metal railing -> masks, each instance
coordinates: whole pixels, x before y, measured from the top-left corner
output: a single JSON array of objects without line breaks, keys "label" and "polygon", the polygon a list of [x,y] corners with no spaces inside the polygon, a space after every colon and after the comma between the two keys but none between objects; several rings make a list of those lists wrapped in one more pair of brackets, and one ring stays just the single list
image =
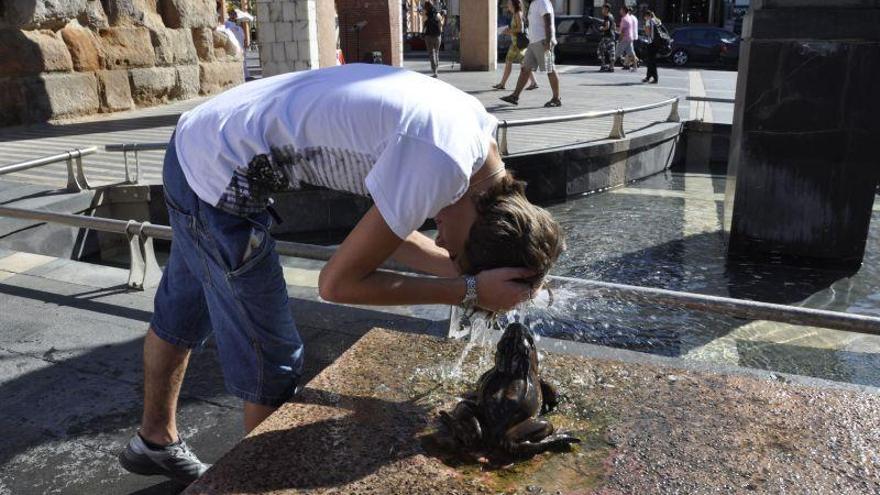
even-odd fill
[{"label": "metal railing", "polygon": [[[624,300],[713,313],[741,318],[774,321],[792,324],[815,326],[867,334],[880,335],[880,318],[871,316],[731,298],[662,289],[564,277],[551,277],[551,281],[555,280],[567,284],[574,284],[584,289],[597,291]],[[131,263],[128,286],[137,289],[156,286],[161,276],[161,270],[156,260],[152,238],[171,240],[172,235],[171,227],[141,222],[119,220],[0,206],[0,216],[59,223],[71,226],[126,235],[129,240]],[[332,247],[279,241],[275,243],[277,252],[282,255],[324,261],[328,260],[336,250]],[[384,268],[400,270],[400,265],[386,264]]]},{"label": "metal railing", "polygon": [[[105,151],[110,152],[122,152],[123,156],[126,182],[130,184],[137,184],[139,179],[140,170],[139,157],[139,151],[163,151],[167,149],[168,142],[157,142],[153,143],[135,143],[113,144],[105,146]],[[131,173],[129,166],[129,153],[133,153],[134,165],[134,173]]]},{"label": "metal railing", "polygon": [[16,163],[0,168],[0,176],[47,165],[62,162],[66,162],[67,166],[67,181],[66,190],[70,192],[79,192],[91,188],[85,176],[82,161],[82,157],[98,152],[96,147],[87,147],[89,148],[76,149],[48,156]]},{"label": "metal railing", "polygon": [[704,121],[707,108],[709,103],[717,103],[734,104],[736,99],[730,98],[707,97],[701,96],[687,96],[685,100],[697,103],[694,114],[700,116],[696,119],[699,121]]},{"label": "metal railing", "polygon": [[508,146],[507,129],[522,126],[558,123],[607,117],[614,116],[611,130],[607,139],[622,139],[626,137],[623,127],[623,119],[626,114],[645,111],[667,106],[671,107],[666,122],[681,122],[678,110],[679,104],[679,97],[674,97],[660,102],[633,107],[601,111],[595,111],[578,114],[550,117],[526,119],[509,121],[502,119],[496,130],[495,137],[501,155],[509,155]]}]

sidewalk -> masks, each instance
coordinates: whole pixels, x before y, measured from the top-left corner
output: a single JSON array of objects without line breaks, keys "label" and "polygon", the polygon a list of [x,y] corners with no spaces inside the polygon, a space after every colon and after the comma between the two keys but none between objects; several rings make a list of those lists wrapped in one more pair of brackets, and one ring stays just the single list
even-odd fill
[{"label": "sidewalk", "polygon": [[[595,66],[559,66],[563,107],[546,109],[542,106],[551,96],[545,74],[536,74],[540,89],[524,92],[517,108],[497,99],[509,93],[490,89],[500,80],[503,65],[495,73],[458,71],[459,66],[444,61],[439,78],[475,96],[499,119],[511,120],[569,114],[648,104],[672,97],[698,93],[716,97],[733,97],[737,73],[726,71],[665,69],[661,71],[661,85],[643,85],[644,68],[637,73],[619,71],[613,74],[597,73]],[[0,166],[71,149],[122,143],[167,141],[181,113],[203,102],[204,97],[127,112],[93,116],[79,121],[0,129]],[[509,148],[512,153],[605,138],[611,130],[611,117],[586,121],[512,129],[509,135]],[[120,182],[124,176],[122,154],[101,151],[84,159],[88,179],[96,184]],[[4,177],[56,189],[66,184],[66,169],[63,162]],[[160,183],[163,152],[142,152],[140,156],[141,180],[147,183]],[[629,132],[666,119],[669,107],[626,116],[624,128]],[[732,105],[712,104],[714,121],[729,123],[732,119]],[[416,60],[404,64],[408,69],[430,74],[429,62]],[[689,116],[689,103],[683,101],[679,112],[684,120]],[[512,89],[518,72],[516,67],[507,88]]]},{"label": "sidewalk", "polygon": [[[182,488],[159,477],[133,477],[117,466],[116,455],[140,423],[142,387],[142,340],[151,316],[154,291],[134,292],[126,290],[127,271],[38,255],[0,250],[0,379],[0,494],[24,495],[50,493],[123,493],[162,494],[175,493]],[[298,285],[290,285],[291,304],[306,347],[304,383],[311,379],[374,326],[388,326],[409,332],[444,335],[447,309],[431,307],[377,311],[319,303],[315,288],[301,279]],[[241,401],[226,392],[212,342],[206,350],[192,357],[180,400],[179,419],[181,433],[205,462],[214,462],[242,437]],[[297,284],[295,266],[285,270],[288,279]]]}]

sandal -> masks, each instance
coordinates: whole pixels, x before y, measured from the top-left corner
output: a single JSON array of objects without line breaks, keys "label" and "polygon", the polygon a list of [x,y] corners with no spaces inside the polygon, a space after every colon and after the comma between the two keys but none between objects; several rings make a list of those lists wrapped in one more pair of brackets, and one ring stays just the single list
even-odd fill
[{"label": "sandal", "polygon": [[493,89],[500,90],[504,90],[505,88],[505,86],[504,85],[499,83],[500,84],[498,84],[491,86]]},{"label": "sandal", "polygon": [[513,95],[508,95],[510,96],[500,97],[500,101],[501,100],[514,105],[518,105],[518,97]]},{"label": "sandal", "polygon": [[561,107],[562,103],[560,98],[553,98],[546,103],[545,103],[544,107]]},{"label": "sandal", "polygon": [[533,84],[525,88],[527,90],[534,90],[539,88],[540,87],[536,84]]}]

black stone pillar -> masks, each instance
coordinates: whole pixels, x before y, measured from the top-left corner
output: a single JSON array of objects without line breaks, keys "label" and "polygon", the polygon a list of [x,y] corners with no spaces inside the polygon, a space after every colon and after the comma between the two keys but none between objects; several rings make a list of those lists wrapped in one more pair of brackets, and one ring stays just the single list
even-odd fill
[{"label": "black stone pillar", "polygon": [[782,257],[789,263],[848,269],[860,267],[880,173],[880,2],[873,0],[754,0],[744,22],[725,205],[725,229],[729,234],[729,255]]}]

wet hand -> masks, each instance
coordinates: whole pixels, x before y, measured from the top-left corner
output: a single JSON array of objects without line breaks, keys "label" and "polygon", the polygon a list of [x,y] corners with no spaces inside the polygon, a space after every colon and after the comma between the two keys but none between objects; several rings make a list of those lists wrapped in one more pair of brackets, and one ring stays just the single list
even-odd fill
[{"label": "wet hand", "polygon": [[534,276],[538,273],[533,270],[525,268],[499,268],[481,272],[476,275],[477,285],[477,305],[481,308],[491,311],[508,311],[517,305],[530,299],[534,293],[531,285],[521,280]]}]

